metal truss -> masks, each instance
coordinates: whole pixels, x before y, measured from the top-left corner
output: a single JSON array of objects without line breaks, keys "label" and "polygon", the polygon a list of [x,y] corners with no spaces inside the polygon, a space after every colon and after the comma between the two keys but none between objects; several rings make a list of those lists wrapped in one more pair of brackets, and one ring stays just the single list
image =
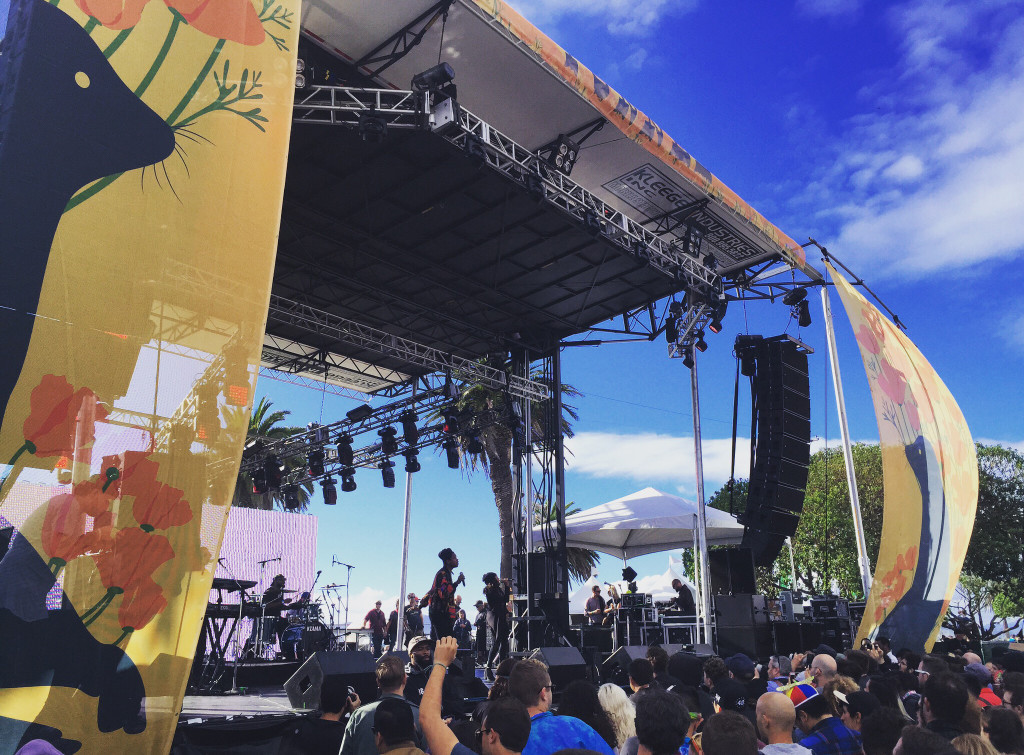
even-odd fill
[{"label": "metal truss", "polygon": [[678,336],[674,341],[668,344],[668,354],[670,358],[678,358],[685,359],[690,356],[698,337],[702,337],[707,326],[710,322],[713,312],[707,304],[702,302],[690,306],[683,311],[677,322]]},{"label": "metal truss", "polygon": [[518,375],[509,375],[505,370],[439,350],[276,295],[272,294],[267,321],[301,327],[304,331],[327,337],[337,342],[371,350],[382,355],[397,358],[430,372],[439,372],[461,381],[478,383],[492,389],[507,391],[510,395],[531,400],[545,400],[552,394],[547,385]]},{"label": "metal truss", "polygon": [[572,217],[594,236],[600,236],[689,288],[709,290],[718,285],[719,277],[713,269],[679,245],[668,241],[594,195],[562,173],[551,168],[543,157],[527,149],[450,99],[441,100],[431,107],[431,94],[397,90],[378,90],[322,86],[312,88],[294,107],[294,117],[297,122],[321,123],[356,128],[369,116],[383,120],[389,128],[429,128],[477,160],[522,186],[540,202],[546,202]]},{"label": "metal truss", "polygon": [[325,383],[344,386],[368,395],[385,388],[406,383],[411,375],[334,353],[330,349],[313,347],[299,341],[268,334],[264,334],[264,340],[261,359],[262,365],[284,374],[304,374],[316,383],[318,377],[321,384]]},{"label": "metal truss", "polygon": [[400,60],[422,41],[423,37],[440,17],[446,16],[455,0],[440,0],[400,30],[358,60],[353,64],[356,68],[369,67],[377,63],[384,64],[369,72],[370,76],[375,77]]}]

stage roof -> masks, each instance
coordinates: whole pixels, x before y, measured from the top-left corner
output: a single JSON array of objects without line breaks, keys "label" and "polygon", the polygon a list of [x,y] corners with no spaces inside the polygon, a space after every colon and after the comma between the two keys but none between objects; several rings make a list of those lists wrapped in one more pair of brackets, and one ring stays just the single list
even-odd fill
[{"label": "stage roof", "polygon": [[[481,166],[455,144],[428,130],[390,130],[382,143],[362,140],[354,128],[312,125],[298,117],[293,127],[279,251],[264,353],[264,365],[360,391],[371,393],[432,370],[401,354],[375,346],[372,339],[346,337],[353,327],[370,327],[378,337],[396,336],[470,360],[524,346],[538,356],[565,338],[686,289],[685,282],[635,258],[621,247],[587,232],[578,220],[538,201],[505,175]],[[344,0],[308,0],[303,3],[303,33],[332,54],[354,63],[379,86],[407,90],[412,76],[436,64],[444,30],[442,59],[454,66],[460,106],[533,153],[565,133],[584,143],[570,178],[612,211],[618,211],[668,243],[690,223],[704,231],[702,255],[711,252],[724,278],[775,257],[803,267],[803,250],[735,195],[638,110],[504,4],[470,0],[406,0],[396,3]],[[313,309],[302,317],[294,312],[299,305]]]}]

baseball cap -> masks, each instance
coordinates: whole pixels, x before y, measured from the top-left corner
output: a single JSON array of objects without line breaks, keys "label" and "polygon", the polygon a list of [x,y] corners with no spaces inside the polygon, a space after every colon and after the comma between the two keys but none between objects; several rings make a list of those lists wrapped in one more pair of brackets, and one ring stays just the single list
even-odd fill
[{"label": "baseball cap", "polygon": [[719,679],[714,685],[715,703],[720,709],[738,712],[743,712],[746,707],[746,699],[748,694],[745,686],[734,679]]},{"label": "baseball cap", "polygon": [[741,652],[728,658],[725,662],[728,669],[737,677],[747,678],[752,677],[755,671],[755,665],[752,659]]},{"label": "baseball cap", "polygon": [[875,696],[868,692],[858,690],[848,695],[839,690],[835,690],[833,694],[847,709],[851,715],[860,714],[864,716],[868,715],[881,707],[881,704]]},{"label": "baseball cap", "polygon": [[780,687],[778,691],[787,695],[793,703],[796,708],[805,702],[818,694],[817,690],[812,685],[805,683],[799,683],[784,687]]},{"label": "baseball cap", "polygon": [[411,652],[415,650],[418,646],[427,643],[433,649],[435,642],[428,637],[422,636],[411,637],[407,644],[408,651]]}]

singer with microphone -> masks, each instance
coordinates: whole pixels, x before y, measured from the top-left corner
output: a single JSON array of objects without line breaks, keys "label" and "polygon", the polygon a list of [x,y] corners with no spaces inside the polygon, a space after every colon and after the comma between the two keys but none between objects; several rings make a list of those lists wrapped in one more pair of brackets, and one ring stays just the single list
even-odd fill
[{"label": "singer with microphone", "polygon": [[455,592],[458,585],[465,584],[465,576],[461,571],[457,579],[453,579],[453,569],[458,567],[459,561],[452,548],[444,548],[438,555],[443,565],[436,573],[430,590],[424,598],[429,604],[428,614],[431,622],[431,637],[435,640],[454,635],[453,629],[458,608],[455,602]]}]

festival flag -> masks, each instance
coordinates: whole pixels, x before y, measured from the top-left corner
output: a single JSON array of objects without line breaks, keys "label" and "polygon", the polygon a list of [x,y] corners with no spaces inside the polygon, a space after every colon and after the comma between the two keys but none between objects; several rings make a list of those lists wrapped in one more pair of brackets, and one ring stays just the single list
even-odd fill
[{"label": "festival flag", "polygon": [[0,566],[0,755],[52,745],[59,752],[166,753],[170,746],[199,635],[248,425],[273,272],[294,94],[299,0],[0,0],[0,247],[5,268],[0,279],[0,418],[0,526],[18,530]]},{"label": "festival flag", "polygon": [[959,577],[972,532],[978,497],[978,467],[974,444],[964,417],[950,392],[911,340],[829,266],[857,339],[868,378],[879,428],[883,468],[884,504],[882,536],[872,584],[857,639],[889,636],[892,646],[922,652],[932,649]]}]

